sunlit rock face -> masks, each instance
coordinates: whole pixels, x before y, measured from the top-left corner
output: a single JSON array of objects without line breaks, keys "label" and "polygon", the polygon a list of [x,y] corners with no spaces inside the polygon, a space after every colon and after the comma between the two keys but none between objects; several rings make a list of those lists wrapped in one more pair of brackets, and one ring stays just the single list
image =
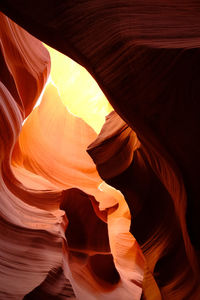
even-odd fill
[{"label": "sunlit rock face", "polygon": [[[70,90],[59,93],[61,83],[53,68],[52,79],[47,82],[50,66],[50,55],[42,44],[1,13],[1,32],[2,54],[2,81],[7,76],[1,84],[1,184],[1,256],[0,299],[100,299],[141,299],[145,259],[138,244],[130,232],[131,214],[122,194],[102,181],[91,158],[85,150],[97,138],[97,134],[84,120],[70,112],[66,107],[68,94],[72,97]],[[97,117],[87,120],[98,132],[102,122],[102,114],[106,114],[112,109],[100,89],[100,99],[96,108],[90,111]],[[74,99],[80,95],[77,101],[77,107],[89,105],[91,94],[82,86],[79,93],[75,91]],[[69,69],[65,77],[71,80],[70,63],[76,64],[67,59],[63,59]],[[94,80],[89,78],[89,89],[91,82],[99,89]],[[84,72],[91,76],[80,66],[79,73]],[[27,48],[21,44],[21,38]],[[25,111],[28,106],[32,111]],[[84,78],[84,86],[88,83]],[[77,81],[76,89],[80,89]],[[35,41],[37,48],[33,47]],[[27,85],[25,90],[23,82]],[[100,112],[98,116],[98,104]]]},{"label": "sunlit rock face", "polygon": [[[142,1],[78,1],[54,2],[45,1],[2,0],[0,6],[2,11],[36,37],[73,59],[63,58],[56,52],[43,44],[1,13],[0,37],[1,41],[0,98],[0,198],[1,241],[0,254],[0,299],[134,299],[199,300],[200,290],[199,252],[200,246],[199,199],[199,140],[200,131],[199,104],[199,88],[200,4],[195,1],[173,1],[173,5],[167,1],[160,3],[154,0]],[[85,67],[95,79],[86,80],[88,74]],[[51,62],[53,71],[49,77]],[[102,88],[97,91],[97,83]],[[77,71],[78,64],[83,66]]]},{"label": "sunlit rock face", "polygon": [[51,75],[50,79],[56,87],[60,96],[61,100],[65,105],[70,112],[75,115],[83,119],[88,124],[98,133],[100,132],[101,128],[105,121],[105,115],[109,114],[113,110],[110,104],[94,79],[87,71],[87,70],[68,57],[53,49],[46,45],[45,45],[50,53],[51,61]]}]

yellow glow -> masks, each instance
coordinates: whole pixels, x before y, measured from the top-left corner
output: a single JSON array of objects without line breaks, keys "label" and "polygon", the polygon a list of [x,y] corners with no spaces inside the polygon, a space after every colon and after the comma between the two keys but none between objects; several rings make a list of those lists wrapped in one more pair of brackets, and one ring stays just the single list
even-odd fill
[{"label": "yellow glow", "polygon": [[49,52],[51,57],[51,79],[56,86],[59,92],[62,101],[66,106],[69,111],[75,115],[81,118],[86,122],[98,133],[100,132],[101,128],[105,121],[105,116],[110,113],[113,109],[103,93],[96,82],[86,69],[81,66],[68,57],[50,47],[45,45]]}]

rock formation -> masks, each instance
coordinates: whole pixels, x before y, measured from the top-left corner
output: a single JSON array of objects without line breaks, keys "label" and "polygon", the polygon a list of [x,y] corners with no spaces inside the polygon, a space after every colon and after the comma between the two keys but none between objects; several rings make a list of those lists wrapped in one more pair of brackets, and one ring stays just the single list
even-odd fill
[{"label": "rock formation", "polygon": [[[199,252],[200,248],[199,159],[200,113],[199,94],[200,80],[199,71],[200,49],[200,3],[194,0],[174,1],[100,1],[47,1],[1,0],[0,39],[1,43],[0,62],[0,264],[0,299],[81,299],[93,300],[98,299],[199,300],[200,288]],[[114,109],[107,117],[99,135],[82,119],[71,114],[63,103],[57,89],[51,82],[47,83],[51,63],[49,54],[42,42],[58,50],[86,68],[96,81]],[[41,104],[34,108],[40,96]]]}]

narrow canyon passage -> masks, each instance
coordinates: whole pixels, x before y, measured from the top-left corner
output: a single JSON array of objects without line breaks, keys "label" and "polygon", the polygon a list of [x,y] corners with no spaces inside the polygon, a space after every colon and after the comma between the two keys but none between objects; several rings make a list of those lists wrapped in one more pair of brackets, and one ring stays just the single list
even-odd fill
[{"label": "narrow canyon passage", "polygon": [[93,300],[98,299],[199,300],[200,290],[199,271],[199,203],[198,199],[199,149],[199,73],[198,69],[200,39],[199,8],[195,1],[184,1],[181,6],[177,0],[172,7],[167,1],[160,6],[152,0],[145,4],[137,1],[102,2],[98,1],[83,1],[51,3],[30,1],[29,6],[23,0],[2,1],[0,19],[1,62],[0,75],[0,177],[0,299],[82,299]]}]

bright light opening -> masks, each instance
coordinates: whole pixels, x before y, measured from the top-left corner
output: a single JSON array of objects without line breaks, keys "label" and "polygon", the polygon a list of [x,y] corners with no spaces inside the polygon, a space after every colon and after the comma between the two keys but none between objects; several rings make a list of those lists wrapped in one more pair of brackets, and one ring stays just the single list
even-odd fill
[{"label": "bright light opening", "polygon": [[62,101],[70,112],[75,115],[83,119],[89,125],[98,133],[99,133],[105,121],[105,116],[109,114],[113,109],[103,93],[96,82],[86,69],[81,66],[68,57],[61,53],[46,45],[45,46],[48,50],[50,54],[51,60],[51,71],[50,75],[51,81],[56,86]]}]

